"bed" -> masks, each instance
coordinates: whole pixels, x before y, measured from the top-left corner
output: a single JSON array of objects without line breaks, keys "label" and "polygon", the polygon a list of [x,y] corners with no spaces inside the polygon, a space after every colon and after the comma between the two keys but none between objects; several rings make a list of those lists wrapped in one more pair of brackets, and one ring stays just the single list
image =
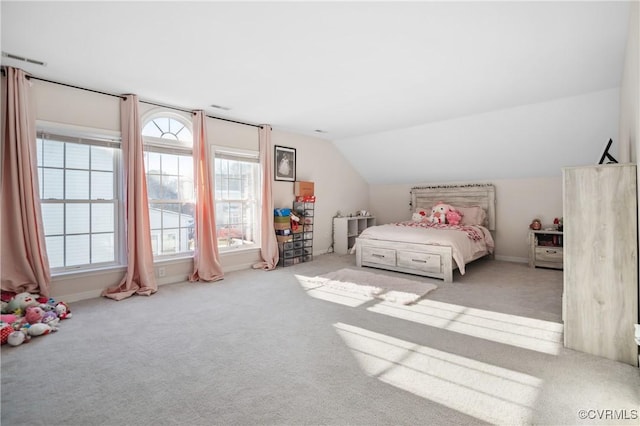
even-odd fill
[{"label": "bed", "polygon": [[447,203],[464,213],[461,226],[422,224],[412,220],[366,228],[356,239],[355,249],[357,266],[378,268],[442,279],[446,282],[452,282],[455,268],[463,275],[468,263],[483,257],[493,255],[494,245],[492,231],[495,231],[495,187],[491,184],[470,184],[462,185],[421,186],[411,188],[410,216],[421,209],[429,211],[439,202]]}]

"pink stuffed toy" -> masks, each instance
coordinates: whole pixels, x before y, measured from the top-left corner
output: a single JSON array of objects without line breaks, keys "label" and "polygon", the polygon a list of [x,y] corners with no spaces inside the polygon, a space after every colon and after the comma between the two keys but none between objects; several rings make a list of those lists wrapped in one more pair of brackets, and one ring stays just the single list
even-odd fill
[{"label": "pink stuffed toy", "polygon": [[41,322],[41,318],[42,319],[44,315],[44,311],[38,306],[31,306],[26,308],[25,319],[29,324],[33,324]]},{"label": "pink stuffed toy", "polygon": [[452,209],[449,205],[442,202],[438,202],[437,204],[433,206],[430,217],[429,218],[429,222],[439,224],[446,224],[446,213]]},{"label": "pink stuffed toy", "polygon": [[462,217],[462,213],[454,209],[450,210],[446,213],[446,222],[451,225],[459,225],[461,221]]},{"label": "pink stuffed toy", "polygon": [[14,314],[4,314],[0,315],[0,322],[11,324],[15,322],[16,322],[19,317]]}]

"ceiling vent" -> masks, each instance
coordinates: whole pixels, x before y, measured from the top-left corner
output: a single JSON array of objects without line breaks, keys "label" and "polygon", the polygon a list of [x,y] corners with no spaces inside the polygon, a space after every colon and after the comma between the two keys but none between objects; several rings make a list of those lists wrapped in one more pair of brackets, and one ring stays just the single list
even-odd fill
[{"label": "ceiling vent", "polygon": [[45,62],[33,59],[27,58],[13,54],[2,51],[2,57],[4,57],[29,63],[38,65],[42,66],[46,66],[47,65]]},{"label": "ceiling vent", "polygon": [[210,107],[217,109],[228,111],[232,109],[229,107],[222,106],[214,104],[210,105]]}]

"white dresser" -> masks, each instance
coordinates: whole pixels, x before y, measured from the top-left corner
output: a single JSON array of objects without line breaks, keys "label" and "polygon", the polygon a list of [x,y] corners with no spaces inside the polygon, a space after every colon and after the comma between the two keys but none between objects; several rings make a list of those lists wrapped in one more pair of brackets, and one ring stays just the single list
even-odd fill
[{"label": "white dresser", "polygon": [[564,269],[563,319],[565,347],[638,366],[638,347],[634,340],[634,324],[638,322],[638,247],[636,166],[631,164],[609,164],[596,166],[563,168]]}]

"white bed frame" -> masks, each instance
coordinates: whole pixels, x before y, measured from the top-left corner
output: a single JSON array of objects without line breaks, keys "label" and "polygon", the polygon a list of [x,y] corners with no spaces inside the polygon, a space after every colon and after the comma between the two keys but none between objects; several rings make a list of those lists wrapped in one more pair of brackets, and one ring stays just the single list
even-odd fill
[{"label": "white bed frame", "polygon": [[[453,281],[453,272],[457,265],[453,260],[451,247],[446,246],[419,244],[394,241],[356,238],[356,263],[358,267],[365,266],[443,279],[445,283]],[[470,184],[466,185],[448,185],[412,187],[411,192],[411,201],[410,208],[412,213],[417,208],[431,209],[433,205],[442,202],[459,207],[481,206],[487,213],[487,222],[486,227],[491,231],[495,231],[496,218],[495,220],[495,187],[491,184]],[[488,255],[485,253],[473,258],[469,262]]]}]

